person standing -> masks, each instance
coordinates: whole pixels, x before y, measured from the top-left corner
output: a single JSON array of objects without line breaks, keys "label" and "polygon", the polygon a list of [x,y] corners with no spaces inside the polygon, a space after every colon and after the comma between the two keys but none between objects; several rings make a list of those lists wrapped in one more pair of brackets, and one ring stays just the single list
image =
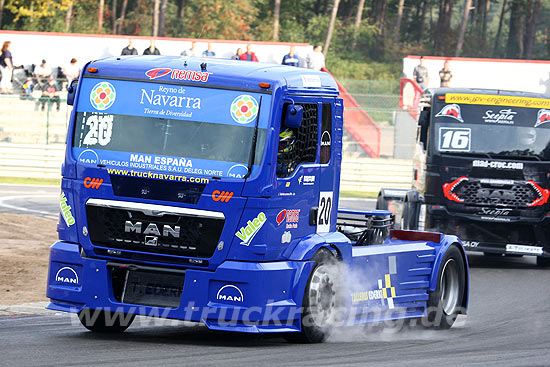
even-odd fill
[{"label": "person standing", "polygon": [[416,66],[413,71],[413,75],[415,79],[415,80],[423,90],[426,89],[427,86],[429,82],[429,77],[427,68],[424,66],[423,61],[423,56],[421,56],[419,65]]},{"label": "person standing", "polygon": [[155,44],[155,40],[151,39],[153,40],[150,40],[150,47],[146,48],[143,53],[143,55],[160,55],[160,52],[158,48],[156,48]]},{"label": "person standing", "polygon": [[12,87],[11,78],[12,80],[13,66],[13,61],[11,51],[9,50],[11,46],[11,41],[5,41],[2,46],[0,58],[0,68],[2,75],[0,82],[0,93],[5,94],[11,93]]},{"label": "person standing", "polygon": [[63,68],[63,73],[65,76],[67,80],[69,86],[73,79],[78,79],[80,72],[80,68],[78,67],[76,58],[72,58],[69,64]]},{"label": "person standing", "polygon": [[188,49],[183,51],[181,54],[181,56],[190,56],[195,57],[199,56],[198,50],[197,52],[196,50],[196,46],[197,42],[195,41],[194,40],[191,44],[191,48]]},{"label": "person standing", "polygon": [[449,62],[448,60],[444,62],[444,68],[439,71],[440,81],[440,87],[450,87],[450,82],[453,76],[451,71],[450,70]]},{"label": "person standing", "polygon": [[212,44],[209,42],[207,45],[207,50],[203,51],[202,56],[203,57],[215,57],[216,55],[216,54],[212,49]]},{"label": "person standing", "polygon": [[122,50],[121,54],[122,56],[131,55],[137,55],[138,53],[137,49],[133,46],[133,40],[131,39],[129,39],[128,45],[124,48]]},{"label": "person standing", "polygon": [[241,60],[241,55],[243,54],[242,49],[243,48],[237,48],[235,55],[234,55],[230,58],[233,60]]},{"label": "person standing", "polygon": [[246,52],[241,55],[241,60],[257,62],[259,61],[255,53],[251,51],[251,44],[247,44],[246,48]]},{"label": "person standing", "polygon": [[299,67],[300,66],[300,62],[299,58],[295,53],[295,47],[291,46],[288,54],[286,54],[283,58],[282,63],[283,65]]},{"label": "person standing", "polygon": [[313,50],[313,51],[309,56],[308,54],[307,62],[308,68],[311,69],[315,70],[320,71],[325,68],[325,57],[323,53],[322,52],[322,46],[320,45],[316,45]]}]

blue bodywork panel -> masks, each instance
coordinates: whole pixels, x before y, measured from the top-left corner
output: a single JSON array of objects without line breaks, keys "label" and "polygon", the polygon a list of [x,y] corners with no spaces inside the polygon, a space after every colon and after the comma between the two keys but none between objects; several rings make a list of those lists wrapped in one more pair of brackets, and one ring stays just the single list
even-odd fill
[{"label": "blue bodywork panel", "polygon": [[[315,263],[311,259],[322,247],[330,250],[344,266],[343,298],[351,324],[373,321],[373,313],[383,311],[386,318],[423,317],[430,291],[434,291],[441,261],[448,247],[454,244],[464,251],[457,237],[432,234],[406,239],[389,236],[383,244],[358,246],[337,229],[337,222],[343,126],[343,106],[336,83],[329,74],[304,69],[249,62],[161,56],[128,56],[89,62],[80,76],[68,131],[60,201],[59,241],[51,246],[47,295],[50,299],[49,309],[72,312],[88,308],[203,322],[211,329],[251,332],[299,332],[304,291]],[[295,103],[304,106],[303,126],[312,149],[289,175],[277,175],[279,135],[284,128],[284,106]],[[135,276],[147,274],[153,282],[170,282],[165,295],[156,286],[142,287]],[[367,215],[389,215],[383,211],[353,211],[342,209],[340,213]]]}]

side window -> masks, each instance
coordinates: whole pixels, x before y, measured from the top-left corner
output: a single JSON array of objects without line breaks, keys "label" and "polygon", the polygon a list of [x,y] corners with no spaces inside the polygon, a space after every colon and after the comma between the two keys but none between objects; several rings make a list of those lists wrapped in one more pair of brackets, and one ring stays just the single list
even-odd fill
[{"label": "side window", "polygon": [[329,163],[331,154],[332,134],[332,117],[331,104],[327,103],[323,103],[322,108],[321,142],[320,153],[320,163],[323,164]]},{"label": "side window", "polygon": [[[316,159],[318,136],[318,105],[314,103],[311,104],[297,104],[303,107],[303,118],[302,123],[299,129],[286,128],[281,121],[281,126],[277,158],[277,177],[289,177],[300,163],[314,163]],[[286,103],[283,107],[283,111],[286,111]],[[284,114],[282,120],[284,121]]]}]

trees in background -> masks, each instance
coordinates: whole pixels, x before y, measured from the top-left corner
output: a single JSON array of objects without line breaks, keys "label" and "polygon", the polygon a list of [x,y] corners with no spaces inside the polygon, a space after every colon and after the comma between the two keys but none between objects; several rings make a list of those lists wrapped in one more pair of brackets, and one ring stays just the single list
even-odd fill
[{"label": "trees in background", "polygon": [[343,59],[384,61],[395,60],[406,54],[453,56],[525,58],[550,59],[550,27],[545,20],[550,19],[550,0],[290,0],[132,0],[0,0],[0,29],[86,33],[107,33],[133,35],[220,39],[259,40],[274,40],[323,44],[327,53]]}]

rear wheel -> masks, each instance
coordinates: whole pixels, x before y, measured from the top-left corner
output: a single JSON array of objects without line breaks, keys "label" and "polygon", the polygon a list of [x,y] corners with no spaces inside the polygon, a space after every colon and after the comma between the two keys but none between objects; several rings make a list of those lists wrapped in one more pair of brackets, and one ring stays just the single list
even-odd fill
[{"label": "rear wheel", "polygon": [[550,267],[550,257],[544,257],[538,256],[537,259],[537,265],[540,267]]},{"label": "rear wheel", "polygon": [[428,302],[427,325],[439,329],[449,329],[454,323],[460,311],[464,296],[466,279],[464,261],[460,252],[456,245],[452,245],[447,251],[441,263],[438,275],[436,290],[430,294]]},{"label": "rear wheel", "polygon": [[388,206],[386,201],[383,196],[382,192],[381,191],[378,195],[376,205],[376,209],[379,210],[388,210]]},{"label": "rear wheel", "polygon": [[325,340],[329,333],[331,325],[335,318],[337,307],[337,289],[338,285],[336,267],[336,260],[330,251],[326,249],[320,249],[311,260],[316,262],[312,271],[304,294],[303,305],[303,309],[301,319],[301,328],[303,330],[299,333],[290,333],[285,335],[286,339],[292,342],[313,343],[319,343]]},{"label": "rear wheel", "polygon": [[83,309],[78,314],[79,319],[83,326],[89,330],[94,332],[109,333],[122,333],[130,326],[136,315],[100,310]]}]

